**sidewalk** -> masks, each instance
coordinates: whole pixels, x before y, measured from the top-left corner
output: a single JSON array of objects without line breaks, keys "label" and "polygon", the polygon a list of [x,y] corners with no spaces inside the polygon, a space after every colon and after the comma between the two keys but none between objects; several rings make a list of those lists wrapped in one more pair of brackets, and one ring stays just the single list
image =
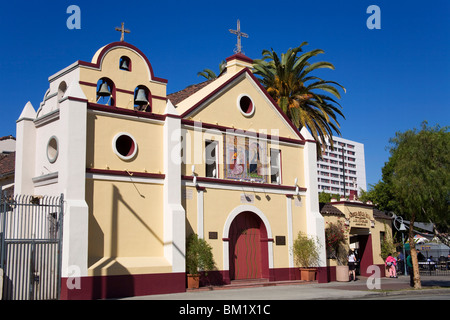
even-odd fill
[{"label": "sidewalk", "polygon": [[420,294],[424,292],[431,293],[450,293],[450,277],[438,276],[440,277],[422,277],[422,290],[414,290],[409,285],[409,276],[400,276],[397,278],[381,278],[379,288],[371,289],[375,284],[372,279],[364,277],[359,277],[357,281],[347,282],[331,282],[327,283],[307,282],[280,282],[275,284],[271,283],[258,286],[240,288],[232,287],[225,287],[202,288],[198,290],[193,290],[181,293],[157,295],[123,298],[119,300],[319,300],[358,299],[376,296],[387,296],[406,293],[413,295]]}]

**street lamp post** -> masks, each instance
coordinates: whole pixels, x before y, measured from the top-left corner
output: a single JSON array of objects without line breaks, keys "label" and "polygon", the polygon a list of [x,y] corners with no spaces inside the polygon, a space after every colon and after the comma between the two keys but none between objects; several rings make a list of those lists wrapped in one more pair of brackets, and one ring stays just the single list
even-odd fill
[{"label": "street lamp post", "polygon": [[[404,264],[404,274],[407,275],[406,257],[405,250],[404,235],[404,231],[406,231],[407,230],[404,223],[403,222],[403,218],[392,213],[394,221],[394,223],[393,224],[396,229],[401,232],[402,236],[402,246],[404,261],[403,266]],[[395,222],[399,223],[399,227],[398,228]]]}]

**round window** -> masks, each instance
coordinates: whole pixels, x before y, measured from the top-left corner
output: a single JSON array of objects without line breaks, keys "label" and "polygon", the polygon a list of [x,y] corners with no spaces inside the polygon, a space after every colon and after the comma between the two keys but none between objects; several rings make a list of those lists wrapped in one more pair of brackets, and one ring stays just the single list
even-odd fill
[{"label": "round window", "polygon": [[241,95],[238,99],[238,107],[241,112],[244,116],[252,116],[255,110],[255,108],[254,104],[252,100],[249,96],[245,95]]},{"label": "round window", "polygon": [[47,157],[50,163],[54,163],[57,159],[58,155],[58,141],[56,137],[54,136],[52,136],[49,140],[48,144],[47,145]]},{"label": "round window", "polygon": [[128,160],[134,157],[137,151],[137,145],[135,140],[131,135],[124,133],[119,133],[114,137],[113,142],[113,149],[117,156],[118,155],[121,159],[125,160]]}]

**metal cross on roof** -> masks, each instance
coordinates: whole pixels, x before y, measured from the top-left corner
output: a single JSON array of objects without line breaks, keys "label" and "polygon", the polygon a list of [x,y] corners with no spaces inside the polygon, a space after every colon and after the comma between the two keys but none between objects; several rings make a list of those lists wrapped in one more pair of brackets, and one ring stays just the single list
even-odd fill
[{"label": "metal cross on roof", "polygon": [[237,23],[237,30],[235,30],[229,29],[229,32],[237,35],[237,44],[235,49],[234,50],[235,53],[241,53],[242,51],[241,41],[241,37],[247,38],[249,37],[248,34],[241,32],[240,27],[240,21],[238,18]]},{"label": "metal cross on roof", "polygon": [[127,29],[124,29],[124,22],[121,23],[121,28],[117,27],[115,29],[116,31],[120,31],[121,33],[121,37],[120,41],[124,42],[124,33],[130,33],[131,31]]}]

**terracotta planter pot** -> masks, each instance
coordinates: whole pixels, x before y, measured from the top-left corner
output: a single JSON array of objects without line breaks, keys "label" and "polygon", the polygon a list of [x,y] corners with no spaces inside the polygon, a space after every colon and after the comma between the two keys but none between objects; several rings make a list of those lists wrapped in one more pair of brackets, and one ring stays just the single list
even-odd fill
[{"label": "terracotta planter pot", "polygon": [[198,274],[193,274],[195,275],[189,274],[188,273],[187,278],[188,289],[198,289],[199,287],[199,281],[200,275]]},{"label": "terracotta planter pot", "polygon": [[314,281],[316,276],[317,269],[313,268],[300,268],[301,280],[310,281]]},{"label": "terracotta planter pot", "polygon": [[336,281],[341,282],[348,282],[349,280],[349,267],[347,266],[336,266]]}]

